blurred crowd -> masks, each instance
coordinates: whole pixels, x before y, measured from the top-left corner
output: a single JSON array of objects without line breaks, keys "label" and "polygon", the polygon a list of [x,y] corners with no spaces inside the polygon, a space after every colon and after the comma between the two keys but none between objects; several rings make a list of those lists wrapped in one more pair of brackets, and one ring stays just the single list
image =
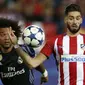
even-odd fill
[{"label": "blurred crowd", "polygon": [[[64,13],[65,7],[71,3],[75,3],[79,4],[82,10],[83,18],[85,17],[85,1],[83,0],[0,0],[0,16],[8,17],[9,18],[11,17],[13,19],[20,20],[24,20],[26,22],[30,22],[37,21],[51,23],[49,22],[54,23],[57,25],[57,33],[60,34],[63,32],[64,32],[64,27],[65,29],[64,23],[64,19],[63,21],[64,15]],[[84,24],[81,25],[84,26]]]}]

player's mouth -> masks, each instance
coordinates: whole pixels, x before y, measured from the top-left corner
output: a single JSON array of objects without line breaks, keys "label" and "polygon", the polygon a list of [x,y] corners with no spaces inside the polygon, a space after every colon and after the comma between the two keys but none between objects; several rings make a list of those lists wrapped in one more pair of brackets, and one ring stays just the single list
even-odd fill
[{"label": "player's mouth", "polygon": [[77,29],[77,26],[75,25],[73,25],[72,28]]},{"label": "player's mouth", "polygon": [[5,42],[5,44],[9,44],[11,42]]}]

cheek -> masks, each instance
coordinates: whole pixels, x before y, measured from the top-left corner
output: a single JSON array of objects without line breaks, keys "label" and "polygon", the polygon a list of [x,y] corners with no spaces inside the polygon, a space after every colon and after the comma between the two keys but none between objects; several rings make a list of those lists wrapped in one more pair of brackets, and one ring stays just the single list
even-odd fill
[{"label": "cheek", "polygon": [[82,22],[78,22],[78,25],[82,24]]},{"label": "cheek", "polygon": [[4,37],[0,36],[0,40],[3,40],[3,38]]},{"label": "cheek", "polygon": [[76,25],[79,26],[81,25],[81,22],[77,22]]},{"label": "cheek", "polygon": [[3,45],[4,43],[4,39],[0,37],[0,44]]},{"label": "cheek", "polygon": [[73,20],[69,20],[68,18],[67,22],[69,25],[73,24]]},{"label": "cheek", "polygon": [[73,22],[73,20],[68,20],[67,22],[70,24],[74,23]]},{"label": "cheek", "polygon": [[0,36],[0,42],[3,41],[4,43],[5,37],[3,36],[4,37]]},{"label": "cheek", "polygon": [[4,38],[0,37],[0,42],[4,41]]},{"label": "cheek", "polygon": [[68,27],[69,26],[72,26],[72,22],[67,22]]}]

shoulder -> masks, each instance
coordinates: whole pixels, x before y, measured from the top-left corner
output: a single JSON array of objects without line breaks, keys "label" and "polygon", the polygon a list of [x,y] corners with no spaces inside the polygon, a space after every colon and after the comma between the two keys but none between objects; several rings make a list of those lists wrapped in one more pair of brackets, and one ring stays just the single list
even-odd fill
[{"label": "shoulder", "polygon": [[48,40],[46,41],[48,42],[52,42],[52,43],[56,41],[56,40],[65,36],[67,34],[60,34],[58,35],[57,35],[53,37],[52,37]]},{"label": "shoulder", "polygon": [[81,34],[79,35],[85,36],[85,34]]},{"label": "shoulder", "polygon": [[31,56],[34,57],[35,56],[35,52],[33,48],[28,46],[29,45],[23,44],[21,44],[20,47]]}]

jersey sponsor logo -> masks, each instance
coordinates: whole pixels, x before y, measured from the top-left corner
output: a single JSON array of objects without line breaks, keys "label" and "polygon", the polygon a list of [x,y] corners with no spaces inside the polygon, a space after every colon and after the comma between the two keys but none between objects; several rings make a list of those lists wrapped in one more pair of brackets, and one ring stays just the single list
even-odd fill
[{"label": "jersey sponsor logo", "polygon": [[1,77],[4,78],[12,77],[23,74],[24,72],[25,74],[25,72],[24,68],[20,70],[15,72],[16,71],[9,72],[7,73],[1,72]]},{"label": "jersey sponsor logo", "polygon": [[85,55],[61,55],[61,62],[85,62]]}]

